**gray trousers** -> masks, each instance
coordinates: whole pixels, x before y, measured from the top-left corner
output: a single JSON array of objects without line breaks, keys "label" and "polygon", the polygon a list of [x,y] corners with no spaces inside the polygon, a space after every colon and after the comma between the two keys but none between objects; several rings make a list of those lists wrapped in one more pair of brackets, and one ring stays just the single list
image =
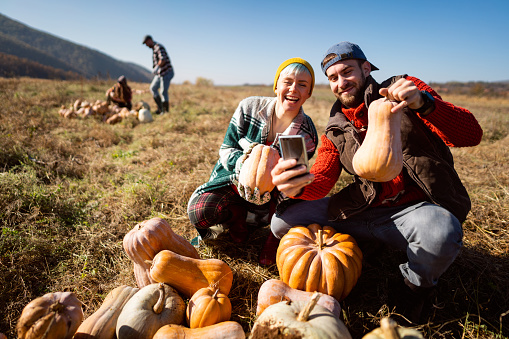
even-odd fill
[{"label": "gray trousers", "polygon": [[403,276],[416,286],[431,287],[437,284],[439,278],[453,262],[462,246],[463,229],[461,224],[455,216],[447,210],[435,204],[423,202],[394,207],[375,207],[350,218],[333,221],[329,221],[327,217],[327,209],[329,197],[312,201],[304,201],[290,206],[280,215],[274,214],[271,221],[271,230],[277,238],[281,238],[293,226],[317,223],[323,226],[327,225],[335,228],[337,232],[349,234],[359,242],[379,242],[403,251],[407,254],[408,262],[400,265],[400,270]]}]

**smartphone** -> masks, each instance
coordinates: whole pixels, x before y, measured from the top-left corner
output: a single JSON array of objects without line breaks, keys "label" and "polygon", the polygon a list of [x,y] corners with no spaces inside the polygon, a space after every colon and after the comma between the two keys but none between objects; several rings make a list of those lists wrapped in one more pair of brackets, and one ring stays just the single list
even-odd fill
[{"label": "smartphone", "polygon": [[280,148],[283,160],[293,159],[297,159],[297,166],[301,165],[305,165],[309,173],[308,159],[306,150],[304,137],[300,135],[284,135],[279,137]]}]

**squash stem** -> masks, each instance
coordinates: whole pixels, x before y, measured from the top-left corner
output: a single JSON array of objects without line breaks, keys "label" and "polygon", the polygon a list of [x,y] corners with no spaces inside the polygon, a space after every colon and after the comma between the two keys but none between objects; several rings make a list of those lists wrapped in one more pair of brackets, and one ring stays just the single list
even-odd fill
[{"label": "squash stem", "polygon": [[165,294],[164,283],[159,283],[159,298],[155,305],[153,306],[153,310],[156,314],[160,314],[163,311],[165,303]]},{"label": "squash stem", "polygon": [[320,229],[318,231],[318,239],[319,243],[318,243],[320,251],[322,248],[323,250],[323,231],[324,230]]},{"label": "squash stem", "polygon": [[217,299],[217,295],[219,292],[219,288],[216,287],[214,292],[212,296],[213,299]]},{"label": "squash stem", "polygon": [[390,339],[401,339],[397,330],[397,323],[393,320],[389,318],[383,318],[381,321],[380,325],[385,338]]},{"label": "squash stem", "polygon": [[321,293],[317,292],[315,292],[309,301],[303,309],[302,309],[297,318],[297,321],[307,321],[311,312],[317,303],[321,296]]}]

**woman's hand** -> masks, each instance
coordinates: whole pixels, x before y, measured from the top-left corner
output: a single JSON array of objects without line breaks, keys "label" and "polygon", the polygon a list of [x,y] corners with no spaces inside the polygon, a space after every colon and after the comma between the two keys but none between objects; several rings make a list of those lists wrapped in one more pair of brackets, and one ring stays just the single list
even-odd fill
[{"label": "woman's hand", "polygon": [[421,91],[417,87],[412,81],[402,78],[397,81],[388,88],[381,88],[379,91],[380,95],[384,96],[392,100],[400,102],[392,108],[391,112],[395,113],[399,110],[405,107],[409,107],[411,109],[418,109],[423,106],[424,102]]},{"label": "woman's hand", "polygon": [[302,165],[296,167],[298,161],[294,159],[285,160],[279,159],[278,163],[271,172],[273,184],[277,187],[279,191],[290,197],[294,197],[301,193],[302,189],[314,180],[314,175],[307,172],[306,166]]}]

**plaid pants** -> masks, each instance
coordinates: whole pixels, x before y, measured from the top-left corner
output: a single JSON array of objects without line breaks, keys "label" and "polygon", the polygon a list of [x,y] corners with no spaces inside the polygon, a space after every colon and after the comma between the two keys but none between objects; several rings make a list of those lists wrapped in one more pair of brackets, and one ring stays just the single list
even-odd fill
[{"label": "plaid pants", "polygon": [[232,186],[226,186],[201,194],[190,201],[188,205],[188,214],[190,221],[200,234],[205,230],[212,226],[225,223],[232,217],[232,210],[245,210],[255,216],[250,226],[264,226],[269,224],[275,209],[275,200],[274,196],[268,203],[260,206],[250,203],[245,200],[234,190]]}]

